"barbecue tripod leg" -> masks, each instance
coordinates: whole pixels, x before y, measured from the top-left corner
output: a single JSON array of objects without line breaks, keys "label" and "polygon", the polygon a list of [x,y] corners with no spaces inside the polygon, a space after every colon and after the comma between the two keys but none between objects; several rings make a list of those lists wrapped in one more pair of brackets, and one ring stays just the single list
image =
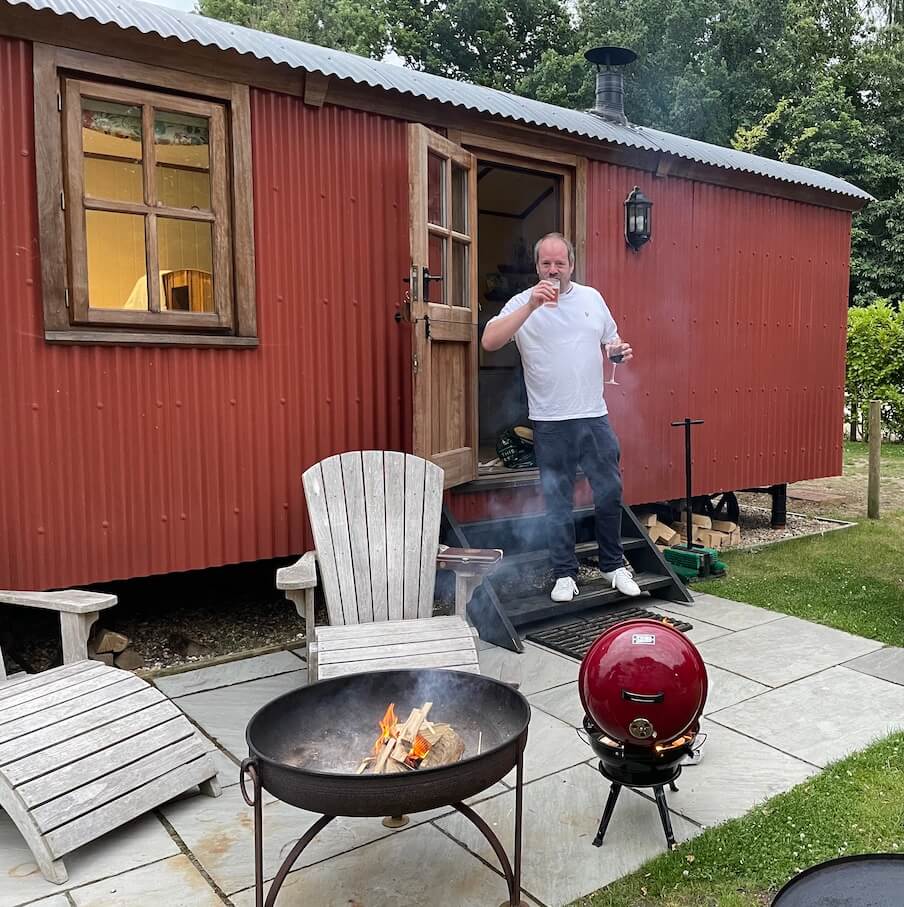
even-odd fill
[{"label": "barbecue tripod leg", "polygon": [[597,834],[592,843],[596,848],[601,846],[617,800],[621,790],[622,785],[616,782],[612,782],[609,795],[607,801]]},{"label": "barbecue tripod leg", "polygon": [[664,789],[663,785],[658,785],[654,787],[654,793],[661,820],[669,848],[675,847],[676,843],[669,815]]}]

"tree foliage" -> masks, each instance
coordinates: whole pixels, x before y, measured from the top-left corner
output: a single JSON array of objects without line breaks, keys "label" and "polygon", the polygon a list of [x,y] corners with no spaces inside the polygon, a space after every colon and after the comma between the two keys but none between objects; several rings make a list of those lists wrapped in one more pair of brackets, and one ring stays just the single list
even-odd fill
[{"label": "tree foliage", "polygon": [[387,21],[382,0],[369,4],[363,4],[353,0],[198,0],[199,11],[204,15],[263,31],[269,32],[320,45],[349,51],[364,56],[381,58],[390,45]]},{"label": "tree foliage", "polygon": [[846,401],[853,418],[864,413],[870,400],[880,400],[883,404],[883,422],[899,435],[904,433],[904,311],[897,311],[881,298],[868,306],[852,307],[849,311],[846,376]]},{"label": "tree foliage", "polygon": [[201,12],[245,25],[379,58],[391,51],[413,68],[514,92],[567,107],[585,109],[593,103],[593,71],[581,55],[586,48],[609,43],[633,48],[639,59],[626,71],[626,112],[632,122],[826,171],[866,189],[877,199],[853,219],[850,301],[864,306],[881,297],[897,308],[904,296],[904,162],[904,0],[781,0],[491,0],[378,0],[366,5],[352,0],[199,0]]}]

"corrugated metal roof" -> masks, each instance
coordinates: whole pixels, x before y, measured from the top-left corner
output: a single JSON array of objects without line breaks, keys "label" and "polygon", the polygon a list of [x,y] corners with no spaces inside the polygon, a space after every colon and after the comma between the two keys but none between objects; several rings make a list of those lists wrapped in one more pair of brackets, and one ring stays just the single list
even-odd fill
[{"label": "corrugated metal roof", "polygon": [[571,110],[460,81],[453,80],[188,13],[181,12],[136,0],[0,0],[8,5],[26,5],[34,9],[135,29],[142,33],[234,51],[306,71],[315,72],[519,122],[610,143],[672,155],[724,169],[747,172],[865,200],[873,197],[849,182],[815,170],[784,163],[644,127],[615,125],[586,112]]}]

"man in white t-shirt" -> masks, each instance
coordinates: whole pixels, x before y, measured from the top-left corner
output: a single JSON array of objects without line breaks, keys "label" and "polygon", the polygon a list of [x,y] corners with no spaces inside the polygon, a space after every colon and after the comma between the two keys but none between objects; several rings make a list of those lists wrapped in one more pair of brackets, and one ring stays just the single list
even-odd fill
[{"label": "man in white t-shirt", "polygon": [[592,288],[571,282],[575,254],[571,243],[559,233],[548,233],[535,244],[534,254],[539,283],[513,297],[487,325],[482,338],[483,349],[494,351],[514,339],[521,356],[536,454],[547,511],[548,548],[556,582],[551,594],[553,601],[569,601],[578,593],[576,578],[578,570],[573,519],[573,496],[577,469],[580,464],[593,490],[600,569],[613,586],[626,595],[640,595],[640,590],[625,565],[620,539],[622,489],[618,441],[609,424],[603,392],[604,349],[615,362],[632,359],[631,347],[619,338],[616,324],[601,294]]}]

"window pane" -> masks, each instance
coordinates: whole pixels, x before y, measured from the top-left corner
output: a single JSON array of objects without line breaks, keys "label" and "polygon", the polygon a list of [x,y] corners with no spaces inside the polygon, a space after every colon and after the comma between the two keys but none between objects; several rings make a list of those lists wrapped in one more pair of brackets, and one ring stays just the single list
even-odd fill
[{"label": "window pane", "polygon": [[468,222],[468,170],[453,163],[452,168],[452,229],[460,233],[469,233]]},{"label": "window pane", "polygon": [[164,205],[192,209],[210,209],[210,169],[209,118],[164,111],[155,111],[155,131],[154,135],[158,200]]},{"label": "window pane", "polygon": [[[445,265],[446,255],[446,238],[439,236],[432,235],[429,237],[428,252],[429,275],[446,278],[446,269]],[[446,303],[446,280],[430,280],[429,285],[429,294],[426,301],[437,303]]]},{"label": "window pane", "polygon": [[142,128],[140,107],[87,98],[82,98],[82,136],[84,159],[85,193],[93,198],[142,203],[144,199],[142,168]]},{"label": "window pane", "polygon": [[434,154],[428,152],[428,221],[433,224],[446,226],[445,178],[446,161]]},{"label": "window pane", "polygon": [[113,309],[148,310],[148,299],[146,277],[145,216],[98,211],[86,211],[88,283],[89,307],[97,309]]},{"label": "window pane", "polygon": [[450,296],[449,301],[451,305],[467,307],[469,303],[468,265],[469,247],[466,243],[452,241],[452,260],[450,280]]},{"label": "window pane", "polygon": [[212,281],[212,232],[210,223],[169,218],[158,218],[157,224],[159,265],[161,274],[161,310],[196,312],[214,312],[214,305]]}]

